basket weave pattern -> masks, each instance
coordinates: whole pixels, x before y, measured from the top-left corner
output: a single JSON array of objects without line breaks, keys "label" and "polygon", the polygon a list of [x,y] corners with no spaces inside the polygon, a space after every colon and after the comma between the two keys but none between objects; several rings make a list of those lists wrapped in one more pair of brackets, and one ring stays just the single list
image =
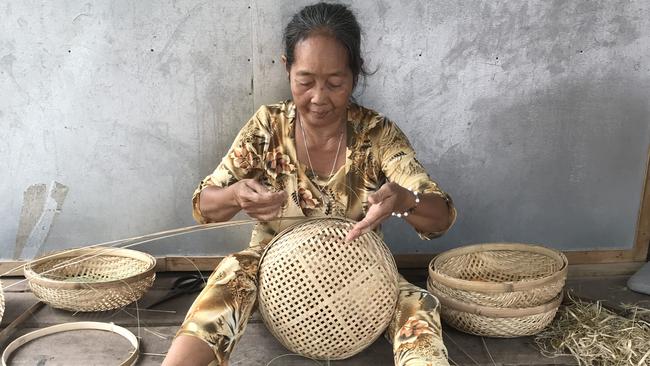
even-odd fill
[{"label": "basket weave pattern", "polygon": [[90,248],[67,250],[35,260],[26,266],[25,275],[28,280],[33,293],[41,300],[56,308],[74,311],[88,312],[93,311],[105,311],[119,308],[139,299],[152,285],[155,278],[155,258],[145,253],[127,249],[97,247]]},{"label": "basket weave pattern", "polygon": [[535,245],[494,243],[468,246],[450,250],[439,255],[430,264],[427,285],[428,290],[438,297],[442,305],[442,318],[449,324],[462,331],[476,335],[496,337],[515,337],[536,334],[551,322],[560,304],[568,266],[568,261],[561,252]]},{"label": "basket weave pattern", "polygon": [[538,333],[553,320],[558,308],[551,309],[545,312],[530,315],[511,318],[505,318],[491,317],[479,315],[447,308],[443,316],[444,320],[455,328],[471,334],[482,336],[508,338],[532,335]]},{"label": "basket weave pattern", "polygon": [[454,298],[463,300],[480,305],[515,308],[537,306],[548,302],[555,298],[564,286],[566,277],[562,276],[555,278],[544,283],[521,290],[516,290],[505,292],[493,292],[488,289],[481,291],[474,291],[448,285],[444,281],[440,281],[441,277],[478,282],[493,283],[517,283],[521,284],[551,276],[561,270],[565,264],[560,256],[552,256],[520,250],[495,250],[470,253],[459,255],[434,263],[436,276],[429,278],[429,285]]},{"label": "basket weave pattern", "polygon": [[328,218],[310,220],[296,225],[279,234],[268,246],[260,263],[259,280],[259,308],[266,325],[278,340],[291,351],[315,359],[344,359],[361,351],[379,337],[388,325],[394,312],[398,296],[398,274],[393,257],[381,238],[374,231],[346,244],[343,239],[354,224],[349,220]]}]

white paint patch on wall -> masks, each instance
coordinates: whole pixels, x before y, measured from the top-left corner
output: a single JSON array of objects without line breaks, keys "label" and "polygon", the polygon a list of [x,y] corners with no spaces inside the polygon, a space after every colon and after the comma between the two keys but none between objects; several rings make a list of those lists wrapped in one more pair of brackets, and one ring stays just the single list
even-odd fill
[{"label": "white paint patch on wall", "polygon": [[45,242],[54,222],[56,216],[61,210],[69,188],[60,183],[52,181],[49,185],[39,184],[31,185],[25,190],[18,231],[16,238],[14,259],[32,258],[41,253]]}]

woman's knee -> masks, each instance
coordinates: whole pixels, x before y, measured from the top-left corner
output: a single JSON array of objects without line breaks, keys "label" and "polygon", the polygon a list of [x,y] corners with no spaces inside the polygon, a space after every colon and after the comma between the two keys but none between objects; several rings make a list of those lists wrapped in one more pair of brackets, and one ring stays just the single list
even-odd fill
[{"label": "woman's knee", "polygon": [[174,366],[207,365],[216,360],[216,358],[212,349],[205,341],[193,336],[182,334],[175,338],[161,366]]}]

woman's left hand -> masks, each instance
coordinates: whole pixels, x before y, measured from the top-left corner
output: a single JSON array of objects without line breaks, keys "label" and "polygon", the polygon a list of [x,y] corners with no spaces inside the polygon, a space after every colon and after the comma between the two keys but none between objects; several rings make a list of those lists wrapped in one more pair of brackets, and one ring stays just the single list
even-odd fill
[{"label": "woman's left hand", "polygon": [[390,214],[395,211],[402,211],[398,207],[406,207],[413,200],[412,196],[408,190],[393,182],[389,182],[381,186],[379,190],[372,194],[368,198],[369,208],[364,219],[356,224],[348,233],[345,240],[349,242],[374,229],[392,215]]}]

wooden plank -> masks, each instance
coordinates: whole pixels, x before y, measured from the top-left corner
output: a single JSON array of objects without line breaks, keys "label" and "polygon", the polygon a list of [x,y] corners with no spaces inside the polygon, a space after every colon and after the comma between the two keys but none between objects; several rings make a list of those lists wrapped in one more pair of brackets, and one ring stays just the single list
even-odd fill
[{"label": "wooden plank", "polygon": [[[451,360],[457,364],[466,365],[493,365],[490,355],[497,364],[553,365],[573,365],[572,357],[563,357],[551,360],[542,357],[534,344],[532,337],[509,339],[482,338],[465,334],[443,324],[445,343]],[[129,348],[120,337],[108,336],[103,332],[84,331],[35,341],[23,347],[16,352],[14,362],[22,364],[36,364],[45,358],[55,364],[64,357],[69,364],[87,364],[91,361],[106,362],[106,356],[118,360],[127,355]],[[293,355],[279,343],[262,323],[250,323],[246,328],[242,337],[235,347],[230,362],[234,365],[252,365],[256,366],[275,365],[315,365],[313,361]],[[177,330],[178,326],[150,326],[146,327],[127,327],[134,334],[140,334],[141,357],[138,365],[159,365],[162,361],[162,354],[166,353]],[[382,335],[363,352],[348,359],[321,364],[353,366],[370,365],[394,365],[392,347]],[[35,330],[35,328],[24,328],[16,336]],[[57,350],[43,353],[44,349]]]},{"label": "wooden plank", "polygon": [[42,301],[37,301],[26,310],[17,317],[0,332],[0,345],[4,344],[4,343],[12,334],[17,328],[21,326],[24,322],[35,314],[39,309],[45,305]]},{"label": "wooden plank", "polygon": [[622,263],[614,263],[592,264],[581,264],[569,265],[568,278],[589,277],[618,276],[628,276],[634,273],[643,266],[645,262],[626,262]]},{"label": "wooden plank", "polygon": [[23,276],[22,266],[26,264],[26,261],[0,261],[0,277],[15,276]]},{"label": "wooden plank", "polygon": [[633,262],[638,261],[644,261],[646,258],[640,258],[636,248],[629,250],[615,250],[593,251],[568,251],[564,252],[571,264],[585,264],[608,263]]},{"label": "wooden plank", "polygon": [[[576,275],[584,276],[603,275],[619,275],[632,274],[642,266],[645,262],[626,260],[628,256],[616,257],[622,260],[617,262],[609,261],[610,262],[587,261],[587,263],[575,259],[570,252],[565,252],[570,261],[569,276]],[[213,271],[219,263],[225,257],[221,256],[196,256],[188,257],[166,256],[168,257],[157,257],[156,271],[160,273],[163,272],[174,272],[179,271],[186,272],[199,271],[209,272]],[[398,254],[394,256],[399,269],[418,270],[426,270],[430,262],[437,254]],[[9,268],[15,268],[19,262],[0,262],[0,273],[4,273]],[[595,253],[589,252],[585,252],[586,256],[593,260],[598,259]],[[22,276],[22,271],[11,272],[13,276]]]},{"label": "wooden plank", "polygon": [[637,224],[637,229],[635,242],[634,253],[636,260],[650,260],[650,254],[649,250],[650,244],[650,150],[649,148],[647,162],[646,176],[641,202],[639,216]]},{"label": "wooden plank", "polygon": [[[46,361],[53,364],[111,364],[123,359],[128,355],[130,348],[121,337],[96,331],[82,331],[52,336],[30,342],[16,351],[13,361],[17,364],[42,364]],[[311,360],[294,355],[280,344],[271,334],[263,324],[254,323],[247,326],[241,338],[234,348],[230,361],[232,365],[272,366],[276,365],[293,366],[333,365],[350,366],[394,366],[392,347],[388,341],[382,336],[362,352],[346,360],[315,363]],[[538,365],[572,365],[576,362],[570,357],[547,359],[540,355],[531,337],[507,339],[483,338],[464,334],[443,324],[445,344],[453,364],[493,366],[492,358],[497,364]],[[138,365],[159,365],[172,342],[177,326],[151,326],[147,327],[127,327],[131,332],[141,337],[140,343],[141,353]],[[24,328],[16,336],[35,330],[35,328]]]},{"label": "wooden plank", "polygon": [[[152,355],[144,355],[138,365],[149,365],[160,364],[162,358],[159,354],[165,353],[190,303],[191,296],[185,299],[169,304],[169,310],[175,310],[176,314],[161,315],[157,314],[141,313],[139,329],[136,320],[131,317],[120,314],[110,317],[110,313],[91,313],[85,314],[62,311],[45,307],[23,325],[28,329],[20,329],[12,337],[49,325],[81,320],[112,321],[120,325],[127,326],[135,334],[140,334],[142,351]],[[535,347],[531,337],[508,339],[481,338],[461,333],[443,323],[445,342],[451,358],[454,362],[464,365],[494,365],[486,350],[486,346],[496,364],[555,365],[573,365],[571,358],[546,359],[541,356]],[[261,322],[259,313],[255,312],[250,320],[242,338],[235,348],[230,363],[234,365],[313,365],[307,361],[288,356],[270,364],[268,362],[274,358],[288,353],[271,335]],[[578,278],[567,280],[567,289],[573,289],[580,295],[616,303],[636,303],[642,306],[647,306],[647,296],[635,293],[625,287],[627,276],[612,276],[597,278]],[[369,348],[357,356],[343,361],[331,362],[336,365],[393,365],[391,347],[382,336]],[[83,345],[79,344],[78,349],[65,364],[83,364],[93,358],[83,358],[83,352],[103,353],[124,352],[120,345],[121,339],[115,338],[108,339],[100,333],[96,335],[85,333],[93,340]],[[31,347],[22,348],[18,354],[18,360],[25,361],[21,364],[34,364],[55,353],[47,350],[58,345],[60,341],[72,344],[67,336],[55,341],[42,340]],[[10,293],[6,296],[11,307],[27,308],[35,300],[30,293]],[[164,291],[179,274],[165,273],[159,276],[156,295]],[[20,310],[6,314],[8,322],[20,314]],[[95,347],[91,347],[97,342],[110,343],[110,347]],[[48,360],[48,364],[57,364],[56,360]],[[83,338],[73,338],[81,343]],[[591,265],[595,268],[602,265]]]},{"label": "wooden plank", "polygon": [[[648,253],[647,243],[650,231],[650,227],[642,229],[639,233],[639,239],[634,250],[582,251],[563,251],[571,264],[596,264],[619,263],[644,262]],[[212,271],[225,256],[165,256],[157,257],[156,272],[179,271]],[[418,254],[396,254],[394,257],[399,268],[427,268],[430,262],[438,253],[420,253]],[[0,277],[17,276],[23,276],[22,266],[28,262],[25,261],[0,261]],[[650,213],[644,213],[644,226],[648,226],[650,222]],[[646,211],[650,211],[650,202],[648,202]],[[645,246],[641,243],[645,241]]]},{"label": "wooden plank", "polygon": [[[644,259],[636,259],[636,256],[630,251],[604,251],[582,252],[577,252],[565,251],[564,253],[569,261],[570,265],[587,264],[616,264],[634,262],[644,262]],[[427,268],[431,260],[435,257],[436,253],[428,253],[426,254],[398,254],[394,255],[396,261],[399,268]]]}]

